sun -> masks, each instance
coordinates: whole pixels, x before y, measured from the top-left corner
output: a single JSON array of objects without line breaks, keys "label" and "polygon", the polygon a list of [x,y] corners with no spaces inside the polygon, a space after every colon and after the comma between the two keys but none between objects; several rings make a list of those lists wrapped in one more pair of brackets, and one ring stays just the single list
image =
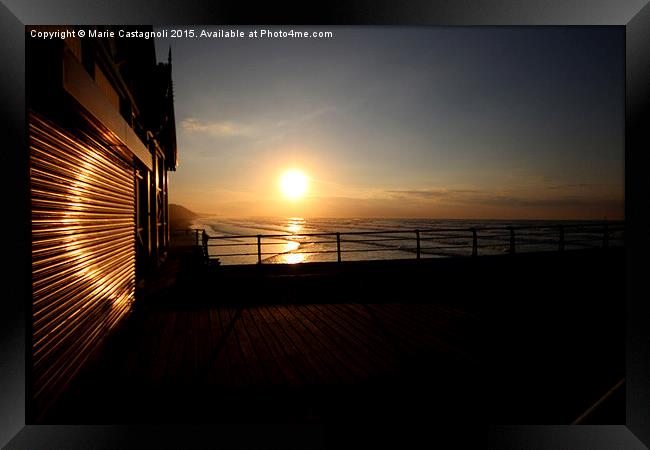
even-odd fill
[{"label": "sun", "polygon": [[295,169],[284,172],[280,179],[280,188],[284,196],[290,199],[298,199],[303,197],[306,193],[308,181],[304,173]]}]

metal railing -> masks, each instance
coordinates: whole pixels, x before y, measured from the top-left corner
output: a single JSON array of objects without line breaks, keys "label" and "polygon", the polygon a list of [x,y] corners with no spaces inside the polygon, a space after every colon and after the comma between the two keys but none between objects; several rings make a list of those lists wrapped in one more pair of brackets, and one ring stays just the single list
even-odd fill
[{"label": "metal railing", "polygon": [[624,246],[624,224],[617,222],[606,223],[500,226],[488,226],[461,228],[444,228],[308,233],[296,233],[210,236],[204,229],[193,229],[195,245],[200,246],[204,257],[208,262],[231,258],[247,258],[250,265],[254,256],[257,264],[305,262],[300,255],[317,255],[311,261],[326,261],[325,255],[336,255],[336,261],[341,262],[347,255],[364,254],[361,260],[370,259],[373,252],[385,252],[380,259],[392,259],[399,253],[398,259],[411,254],[415,259],[458,256],[477,256],[481,254],[495,254],[538,251],[545,251],[616,246]]}]

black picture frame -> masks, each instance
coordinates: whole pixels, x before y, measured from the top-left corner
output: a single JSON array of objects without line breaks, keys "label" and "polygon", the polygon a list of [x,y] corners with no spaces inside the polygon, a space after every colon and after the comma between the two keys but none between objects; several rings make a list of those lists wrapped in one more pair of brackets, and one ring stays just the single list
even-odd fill
[{"label": "black picture frame", "polygon": [[[137,0],[102,1],[98,0],[2,0],[0,7],[1,50],[3,65],[1,76],[5,174],[2,178],[6,216],[3,221],[6,270],[1,275],[4,288],[0,310],[0,445],[10,449],[31,448],[177,448],[284,447],[317,448],[347,444],[368,448],[371,435],[345,442],[341,431],[322,426],[211,425],[178,427],[149,425],[140,427],[113,425],[81,426],[39,426],[26,424],[26,330],[30,276],[28,164],[25,148],[25,24],[169,24],[190,23],[219,24],[392,25],[417,26],[610,25],[626,27],[626,99],[625,176],[627,277],[626,296],[627,330],[626,367],[627,425],[597,426],[514,426],[486,427],[478,438],[489,448],[546,449],[550,448],[643,449],[650,445],[650,354],[647,320],[650,313],[644,287],[644,257],[648,249],[645,193],[649,185],[640,160],[650,147],[650,7],[647,0],[528,0],[438,0],[403,2],[377,1],[281,3],[248,4],[244,2],[199,0],[192,2]],[[419,425],[410,430],[363,430],[374,435],[374,441],[406,448],[418,441],[413,437],[436,440],[437,428]],[[389,433],[392,439],[382,440]]]}]

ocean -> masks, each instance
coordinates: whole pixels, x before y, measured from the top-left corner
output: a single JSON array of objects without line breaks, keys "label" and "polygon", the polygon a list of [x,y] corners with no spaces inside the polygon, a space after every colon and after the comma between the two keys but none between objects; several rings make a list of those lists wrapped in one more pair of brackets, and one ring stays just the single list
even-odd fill
[{"label": "ocean", "polygon": [[[564,249],[623,245],[623,222],[608,222],[606,239],[602,221],[497,220],[376,219],[328,218],[319,219],[289,218],[263,218],[229,219],[207,217],[194,220],[193,227],[203,228],[210,237],[208,250],[211,258],[218,258],[221,264],[253,264],[259,262],[274,264],[337,261],[339,253],[342,261],[405,259],[428,258],[472,255],[474,245],[471,228],[476,228],[476,253],[482,255],[507,253],[511,251],[511,234],[507,227],[515,227],[515,252],[559,250],[560,244],[560,224],[564,229]],[[256,235],[261,235],[259,253]],[[340,248],[335,234],[339,232]],[[419,230],[419,250],[416,230]]]}]

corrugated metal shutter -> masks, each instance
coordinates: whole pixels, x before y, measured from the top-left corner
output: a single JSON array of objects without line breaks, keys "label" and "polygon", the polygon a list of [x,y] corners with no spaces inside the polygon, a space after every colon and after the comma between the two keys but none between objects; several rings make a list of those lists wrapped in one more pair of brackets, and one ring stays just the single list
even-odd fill
[{"label": "corrugated metal shutter", "polygon": [[74,135],[30,112],[29,128],[32,216],[32,342],[33,396],[37,410],[44,408],[70,381],[107,334],[130,310],[135,294],[135,193],[133,169],[95,136],[76,129]]}]

